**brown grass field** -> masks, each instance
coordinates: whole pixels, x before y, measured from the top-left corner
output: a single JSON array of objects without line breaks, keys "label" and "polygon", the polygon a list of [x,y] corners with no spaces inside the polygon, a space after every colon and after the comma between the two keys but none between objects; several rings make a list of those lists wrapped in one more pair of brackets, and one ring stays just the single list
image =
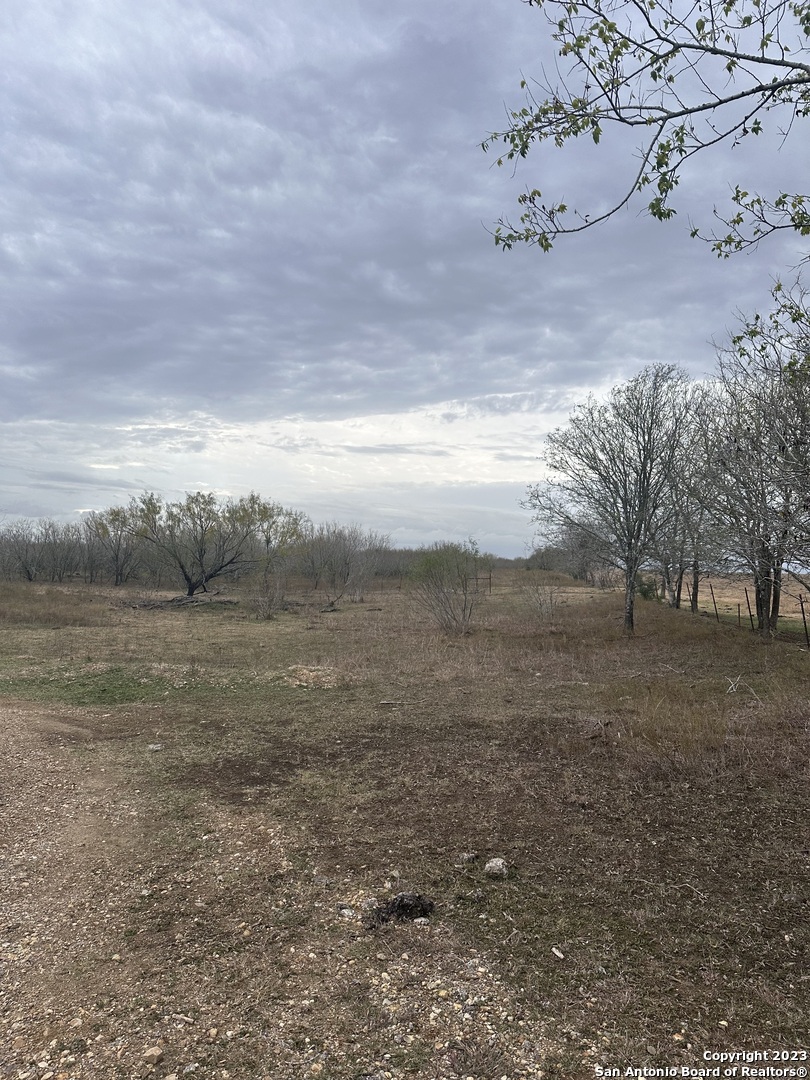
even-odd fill
[{"label": "brown grass field", "polygon": [[[391,588],[325,613],[321,597],[301,591],[294,606],[271,621],[256,621],[243,602],[174,609],[144,606],[137,591],[0,585],[0,706],[3,718],[3,763],[0,775],[0,1076],[12,1080],[139,1078],[385,1080],[576,1080],[600,1075],[597,1069],[715,1067],[705,1052],[809,1050],[808,1034],[810,655],[799,638],[768,643],[735,626],[639,602],[635,639],[622,635],[622,597],[568,584],[550,574],[501,571],[470,636],[442,636],[405,592]],[[421,893],[437,905],[429,923],[374,923],[370,910],[404,891]],[[508,878],[487,878],[483,865],[494,856],[507,860]]]}]

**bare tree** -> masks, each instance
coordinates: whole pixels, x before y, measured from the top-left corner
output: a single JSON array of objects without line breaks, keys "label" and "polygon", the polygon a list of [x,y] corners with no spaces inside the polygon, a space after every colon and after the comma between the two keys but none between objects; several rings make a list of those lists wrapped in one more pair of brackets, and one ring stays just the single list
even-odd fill
[{"label": "bare tree", "polygon": [[43,564],[43,545],[39,528],[29,519],[20,519],[7,525],[3,531],[3,538],[7,564],[9,573],[19,576],[28,581],[35,581],[40,575]]},{"label": "bare tree", "polygon": [[613,389],[605,403],[592,398],[575,410],[567,425],[548,436],[545,457],[547,466],[560,478],[551,484],[530,487],[525,504],[534,511],[534,521],[553,528],[573,528],[591,536],[611,562],[624,573],[625,591],[624,625],[627,632],[633,634],[636,577],[672,513],[669,491],[676,470],[687,415],[686,392],[689,385],[685,375],[672,365],[655,365],[645,369],[631,381]]},{"label": "bare tree", "polygon": [[75,522],[60,523],[52,519],[40,519],[37,526],[42,550],[42,573],[52,582],[62,583],[81,571],[83,560],[83,539],[81,526]]},{"label": "bare tree", "polygon": [[768,316],[743,319],[740,331],[732,336],[728,345],[719,351],[714,405],[706,411],[703,425],[705,453],[711,469],[712,487],[708,510],[736,564],[753,573],[758,625],[764,637],[777,632],[784,568],[805,563],[810,553],[810,321],[801,292],[785,293],[779,285],[775,290],[776,306]]},{"label": "bare tree", "polygon": [[715,564],[720,553],[716,531],[711,525],[708,508],[712,501],[712,480],[704,449],[702,432],[698,418],[711,412],[712,397],[705,385],[691,385],[685,390],[684,401],[689,421],[683,425],[666,497],[670,506],[655,540],[653,555],[661,572],[666,600],[672,608],[681,608],[684,582],[690,580],[691,611],[697,614],[701,579],[710,562]]},{"label": "bare tree", "polygon": [[344,525],[334,521],[310,526],[303,539],[301,554],[302,565],[313,581],[314,588],[324,584],[329,604],[333,605],[346,595],[356,602],[361,600],[390,544],[389,538],[381,533],[365,530],[357,524]]},{"label": "bare tree", "polygon": [[100,546],[109,573],[115,586],[121,586],[133,576],[138,566],[142,544],[139,540],[138,531],[138,522],[133,518],[131,507],[114,507],[101,511],[88,513],[83,522],[88,543]]}]

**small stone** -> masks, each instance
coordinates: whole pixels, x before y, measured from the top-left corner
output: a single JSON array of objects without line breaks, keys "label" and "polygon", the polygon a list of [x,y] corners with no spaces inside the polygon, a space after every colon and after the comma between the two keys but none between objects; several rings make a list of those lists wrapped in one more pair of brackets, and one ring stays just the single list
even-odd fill
[{"label": "small stone", "polygon": [[486,875],[492,878],[506,878],[509,872],[506,862],[503,858],[497,857],[488,861],[485,865],[484,870]]},{"label": "small stone", "polygon": [[147,746],[147,750],[150,752],[158,752],[164,750],[164,744],[160,743],[152,743]]},{"label": "small stone", "polygon": [[461,852],[457,858],[457,864],[462,865],[468,865],[476,862],[478,857],[476,852]]},{"label": "small stone", "polygon": [[70,1021],[68,1025],[70,1028],[77,1029],[81,1027],[83,1022],[79,1016]]},{"label": "small stone", "polygon": [[162,1048],[158,1046],[153,1046],[145,1051],[142,1058],[149,1064],[155,1065],[161,1062],[164,1056]]}]

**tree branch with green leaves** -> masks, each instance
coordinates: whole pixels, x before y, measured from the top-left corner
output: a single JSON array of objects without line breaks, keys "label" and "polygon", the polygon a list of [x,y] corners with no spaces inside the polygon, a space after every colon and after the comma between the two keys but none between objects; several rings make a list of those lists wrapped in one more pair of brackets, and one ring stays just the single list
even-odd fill
[{"label": "tree branch with green leaves", "polygon": [[[517,199],[522,212],[516,224],[502,217],[495,230],[495,243],[507,250],[522,242],[549,251],[559,236],[585,231],[613,216],[637,196],[647,198],[646,210],[661,222],[676,216],[673,195],[689,159],[724,142],[736,145],[759,136],[771,124],[787,139],[796,121],[810,116],[810,2],[799,0],[698,0],[683,5],[679,0],[525,0],[530,7],[542,9],[559,56],[556,79],[521,80],[526,104],[508,113],[509,124],[483,141],[484,150],[499,147],[498,166],[525,159],[536,146],[550,141],[557,149],[584,136],[597,144],[613,126],[640,132],[639,162],[607,209],[596,216],[563,200],[548,199],[538,187],[527,190]],[[810,236],[810,196],[801,192],[751,193],[738,183],[732,192],[728,212],[713,211],[720,227],[706,232],[698,225],[691,226],[691,234],[710,243],[716,254],[724,258],[784,229]],[[571,64],[566,75],[559,70],[564,62]]]}]

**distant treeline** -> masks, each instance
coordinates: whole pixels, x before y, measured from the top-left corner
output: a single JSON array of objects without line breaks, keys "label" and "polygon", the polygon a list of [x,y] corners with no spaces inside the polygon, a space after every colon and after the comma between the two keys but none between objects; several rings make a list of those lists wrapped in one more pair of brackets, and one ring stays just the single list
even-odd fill
[{"label": "distant treeline", "polygon": [[[0,527],[0,574],[4,579],[62,583],[74,581],[119,586],[134,582],[148,588],[182,588],[190,596],[205,590],[214,579],[250,579],[264,591],[269,606],[280,602],[291,577],[302,578],[334,600],[344,596],[359,600],[375,578],[404,579],[427,549],[393,548],[388,535],[355,524],[315,523],[306,515],[253,493],[240,499],[221,501],[212,493],[196,492],[177,502],[168,502],[152,492],[131,500],[129,504],[87,513],[78,521],[59,522],[49,518],[12,520]],[[524,562],[482,555],[481,570]]]}]

